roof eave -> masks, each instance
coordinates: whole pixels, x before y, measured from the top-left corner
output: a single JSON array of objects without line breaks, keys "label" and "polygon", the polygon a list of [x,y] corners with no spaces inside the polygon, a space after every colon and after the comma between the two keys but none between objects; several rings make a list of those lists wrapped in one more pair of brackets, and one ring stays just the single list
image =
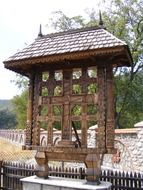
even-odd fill
[{"label": "roof eave", "polygon": [[[49,64],[61,62],[67,60],[71,61],[74,60],[80,60],[88,58],[92,56],[104,56],[110,54],[116,54],[121,52],[125,54],[126,56],[126,64],[123,63],[124,66],[131,66],[132,64],[133,63],[131,54],[129,49],[127,45],[123,46],[120,46],[104,48],[97,49],[91,50],[87,49],[89,50],[74,52],[68,52],[60,54],[50,55],[35,57],[28,58],[16,60],[11,60],[5,61],[3,62],[5,67],[6,68],[16,72],[20,73],[20,68],[21,68],[25,65],[26,66],[31,66],[36,65],[40,63],[44,63]],[[24,73],[23,70],[21,73]]]},{"label": "roof eave", "polygon": [[128,66],[132,66],[133,62],[133,60],[131,52],[128,45],[125,46],[126,51],[125,49],[127,55],[128,61],[129,59],[129,63],[130,65]]}]

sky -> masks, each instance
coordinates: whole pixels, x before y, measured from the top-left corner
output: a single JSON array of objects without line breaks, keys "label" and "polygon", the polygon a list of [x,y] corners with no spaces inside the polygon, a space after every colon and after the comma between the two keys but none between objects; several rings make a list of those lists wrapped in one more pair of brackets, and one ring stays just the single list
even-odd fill
[{"label": "sky", "polygon": [[64,12],[69,17],[77,15],[85,15],[85,10],[87,9],[91,10],[93,7],[98,12],[104,5],[103,0],[0,0],[0,99],[11,99],[15,96],[21,93],[21,90],[17,88],[13,81],[17,78],[15,73],[4,68],[3,61],[25,47],[29,44],[32,43],[37,36],[39,31],[39,25],[42,24],[43,35],[44,34],[50,33],[51,29],[47,27],[49,20],[52,16],[52,12],[60,10]]}]

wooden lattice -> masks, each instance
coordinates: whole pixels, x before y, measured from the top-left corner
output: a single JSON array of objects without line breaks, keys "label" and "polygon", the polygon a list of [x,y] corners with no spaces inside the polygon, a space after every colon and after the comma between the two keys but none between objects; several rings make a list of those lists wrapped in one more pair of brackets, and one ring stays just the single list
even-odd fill
[{"label": "wooden lattice", "polygon": [[[63,70],[58,71],[56,70],[50,70],[45,72],[36,73],[35,80],[38,79],[38,84],[36,86],[34,93],[35,101],[34,108],[35,112],[34,117],[34,132],[33,145],[39,145],[39,138],[37,132],[39,131],[39,127],[42,127],[42,123],[47,124],[48,134],[48,144],[53,145],[53,128],[55,122],[59,122],[62,129],[62,140],[71,141],[72,139],[72,123],[76,122],[80,123],[82,133],[81,136],[81,147],[87,147],[87,132],[89,121],[97,122],[97,72],[96,67],[92,68],[83,68]],[[58,109],[58,114],[55,113],[55,109]]]}]

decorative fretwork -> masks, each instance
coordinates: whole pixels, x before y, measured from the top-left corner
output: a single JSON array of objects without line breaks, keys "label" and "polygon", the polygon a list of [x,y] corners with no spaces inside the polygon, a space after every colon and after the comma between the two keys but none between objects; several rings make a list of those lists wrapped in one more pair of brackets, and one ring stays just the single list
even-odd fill
[{"label": "decorative fretwork", "polygon": [[[89,121],[97,122],[97,77],[96,68],[83,68],[63,70],[58,71],[52,70],[44,72],[37,74],[39,86],[37,90],[38,94],[37,99],[38,97],[37,106],[35,103],[35,110],[39,110],[38,111],[37,117],[35,113],[35,122],[42,122],[47,121],[48,137],[48,144],[53,145],[53,126],[55,126],[55,123],[59,121],[58,126],[61,125],[62,134],[62,138],[61,136],[62,141],[72,141],[72,121],[76,127],[81,130],[81,147],[87,147],[87,132]],[[38,125],[35,125],[34,129],[36,134],[38,129],[37,128]]]},{"label": "decorative fretwork", "polygon": [[34,82],[34,92],[33,107],[33,120],[32,125],[33,123],[32,132],[32,144],[37,146],[40,145],[40,131],[39,120],[38,122],[37,117],[39,114],[39,106],[38,108],[39,100],[39,93],[41,93],[41,91],[42,87],[40,86],[39,81],[41,80],[41,76],[38,72],[36,75],[35,73]]},{"label": "decorative fretwork", "polygon": [[28,147],[29,146],[32,144],[32,128],[33,112],[33,106],[34,94],[33,90],[35,89],[33,89],[34,83],[34,77],[33,72],[30,76],[29,90],[29,94],[28,92],[29,98],[27,99],[29,99],[27,107],[28,107],[27,115],[26,130],[26,139],[25,143]]},{"label": "decorative fretwork", "polygon": [[114,108],[115,110],[114,105],[114,100],[113,96],[114,98],[113,87],[113,77],[112,66],[110,66],[106,69],[107,81],[107,97],[108,101],[107,108],[107,113],[106,130],[106,146],[107,150],[111,151],[114,147],[114,133],[115,119],[114,112],[115,114]]},{"label": "decorative fretwork", "polygon": [[99,93],[98,100],[98,130],[97,141],[97,145],[99,149],[103,150],[103,152],[106,151],[106,97],[105,92],[106,86],[105,82],[106,78],[105,73],[105,68],[103,67],[98,67],[97,73],[98,79],[98,95]]}]

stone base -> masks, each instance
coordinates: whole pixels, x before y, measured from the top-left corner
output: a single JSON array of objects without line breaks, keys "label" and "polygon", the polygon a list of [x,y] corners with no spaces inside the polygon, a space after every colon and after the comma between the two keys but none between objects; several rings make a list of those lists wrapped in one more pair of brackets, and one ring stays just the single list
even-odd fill
[{"label": "stone base", "polygon": [[39,178],[36,176],[31,176],[21,179],[21,180],[23,183],[23,190],[58,190],[111,190],[111,183],[107,182],[102,182],[100,183],[102,184],[98,185],[94,183],[87,183],[87,181],[85,180],[72,179],[66,178],[53,177],[49,177],[48,179]]}]

